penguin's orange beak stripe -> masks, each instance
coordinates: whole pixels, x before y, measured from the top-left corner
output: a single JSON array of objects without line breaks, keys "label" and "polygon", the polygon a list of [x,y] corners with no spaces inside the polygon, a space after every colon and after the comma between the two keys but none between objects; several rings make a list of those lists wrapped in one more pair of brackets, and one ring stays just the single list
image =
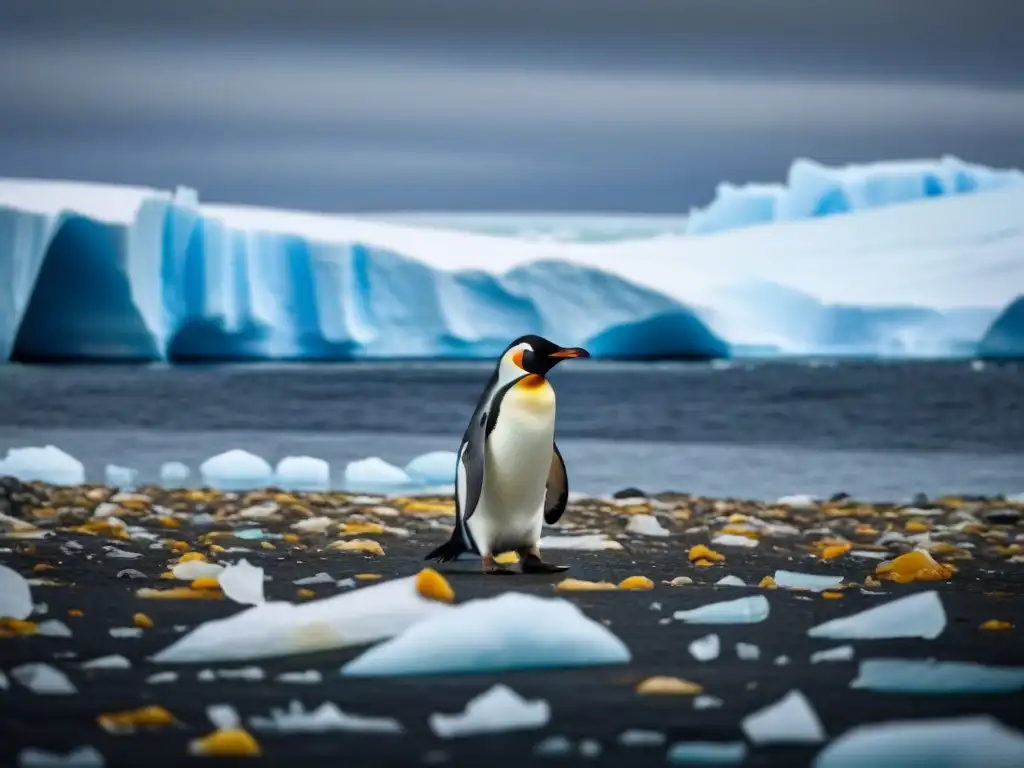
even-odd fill
[{"label": "penguin's orange beak stripe", "polygon": [[576,348],[565,348],[549,354],[548,357],[559,358],[578,358],[586,355],[584,350]]}]

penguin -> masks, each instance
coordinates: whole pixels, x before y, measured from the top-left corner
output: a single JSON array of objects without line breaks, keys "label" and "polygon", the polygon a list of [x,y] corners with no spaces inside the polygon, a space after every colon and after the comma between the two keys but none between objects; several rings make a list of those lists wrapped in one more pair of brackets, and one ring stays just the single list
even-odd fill
[{"label": "penguin", "polygon": [[453,561],[465,552],[480,555],[484,574],[510,575],[515,572],[496,563],[494,556],[507,551],[518,552],[522,573],[555,573],[568,570],[568,566],[551,564],[541,559],[538,547],[543,525],[558,522],[568,502],[568,480],[565,465],[554,439],[556,404],[555,392],[546,376],[561,360],[591,357],[583,347],[561,347],[538,335],[525,335],[514,340],[503,352],[479,400],[458,449],[456,467],[456,522],[450,539],[427,555],[425,560]]}]

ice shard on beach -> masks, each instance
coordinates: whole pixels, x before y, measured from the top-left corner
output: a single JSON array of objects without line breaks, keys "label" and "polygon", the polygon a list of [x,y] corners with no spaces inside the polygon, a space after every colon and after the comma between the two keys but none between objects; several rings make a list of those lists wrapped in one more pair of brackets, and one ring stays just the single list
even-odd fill
[{"label": "ice shard on beach", "polygon": [[821,591],[839,586],[844,578],[840,576],[813,574],[783,570],[777,570],[773,577],[777,586],[787,588],[804,589],[812,591]]},{"label": "ice shard on beach", "polygon": [[1009,667],[989,666],[973,662],[938,661],[933,659],[886,659],[879,658],[861,660],[857,677],[850,683],[850,687],[880,692],[915,694],[978,694],[1011,693],[1024,691],[1024,667]]},{"label": "ice shard on beach", "polygon": [[675,619],[694,624],[738,624],[757,623],[767,619],[770,609],[768,600],[762,595],[755,595],[732,600],[713,603],[691,610],[675,611],[673,615]]},{"label": "ice shard on beach", "polygon": [[818,625],[808,630],[809,637],[845,640],[902,638],[907,637],[933,639],[941,635],[948,622],[939,592],[931,590],[903,597],[849,616],[842,617]]}]

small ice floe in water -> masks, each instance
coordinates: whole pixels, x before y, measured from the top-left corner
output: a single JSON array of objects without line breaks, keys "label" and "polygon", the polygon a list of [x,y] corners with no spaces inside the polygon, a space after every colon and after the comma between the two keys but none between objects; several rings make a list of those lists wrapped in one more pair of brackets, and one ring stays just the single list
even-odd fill
[{"label": "small ice floe in water", "polygon": [[133,490],[135,486],[135,482],[138,475],[138,470],[111,464],[107,464],[104,469],[105,485],[123,490]]},{"label": "small ice floe in water", "polygon": [[445,602],[424,596],[420,591],[424,576],[432,571],[424,571],[418,576],[393,580],[327,598],[295,604],[284,602],[265,602],[226,618],[205,622],[153,657],[157,663],[200,663],[218,661],[238,661],[336,649],[378,641],[396,635],[407,627],[436,613],[454,610]]},{"label": "small ice floe in water", "polygon": [[808,630],[808,636],[813,637],[850,640],[855,639],[884,639],[910,637],[928,639],[934,639],[941,635],[947,625],[947,617],[939,594],[935,591],[926,591],[913,594],[855,614],[826,622]]},{"label": "small ice floe in water", "polygon": [[322,459],[306,456],[290,456],[283,459],[277,464],[274,475],[274,484],[283,489],[291,491],[327,491],[330,486],[330,470],[329,463]]},{"label": "small ice floe in water", "polygon": [[455,483],[457,457],[454,452],[446,451],[434,451],[416,457],[405,466],[404,473],[415,483],[425,485],[445,485]]},{"label": "small ice floe in water", "polygon": [[670,535],[670,531],[663,527],[657,517],[653,515],[643,514],[631,515],[626,527],[627,532],[639,535],[646,536],[664,537]]},{"label": "small ice floe in water", "polygon": [[290,671],[279,674],[276,678],[277,682],[296,684],[318,684],[322,682],[323,676],[318,670],[307,670],[303,671]]},{"label": "small ice floe in water", "polygon": [[168,671],[164,672],[156,673],[147,677],[145,682],[149,684],[163,684],[176,682],[179,676],[177,672]]},{"label": "small ice floe in water", "polygon": [[319,584],[335,583],[335,578],[324,572],[319,572],[313,576],[297,579],[293,581],[293,584],[300,586],[314,585]]},{"label": "small ice floe in water", "polygon": [[768,600],[762,595],[757,595],[732,600],[713,603],[694,609],[674,612],[673,618],[695,624],[733,624],[756,623],[763,621],[768,617],[770,610]]},{"label": "small ice floe in water", "polygon": [[24,482],[40,481],[55,485],[63,485],[67,486],[84,484],[85,478],[84,465],[79,461],[51,444],[44,447],[13,448],[8,450],[5,458],[0,461],[0,476],[12,476]]},{"label": "small ice floe in water", "polygon": [[135,627],[116,627],[110,629],[109,633],[111,637],[121,639],[142,637],[142,629]]},{"label": "small ice floe in water", "polygon": [[755,644],[744,643],[740,642],[735,645],[735,650],[737,657],[741,660],[758,660],[760,656],[760,648]]},{"label": "small ice floe in water", "polygon": [[218,578],[225,569],[225,566],[203,560],[191,560],[177,563],[171,570],[172,575],[178,580],[193,581],[200,578]]},{"label": "small ice floe in water", "polygon": [[160,468],[159,473],[160,484],[165,488],[170,489],[174,489],[184,487],[188,482],[191,472],[190,468],[182,462],[171,461],[163,463]]},{"label": "small ice floe in water", "polygon": [[33,604],[30,585],[27,580],[16,571],[4,565],[0,565],[0,618],[6,618],[22,620],[27,619],[33,611]]},{"label": "small ice floe in water", "polygon": [[378,457],[370,457],[351,462],[346,467],[344,473],[344,481],[346,489],[353,490],[370,491],[399,488],[411,485],[411,479],[402,469],[391,464]]},{"label": "small ice floe in water", "polygon": [[256,605],[265,603],[264,590],[264,572],[263,568],[251,565],[247,560],[242,559],[236,563],[228,566],[218,575],[218,582],[225,595],[230,599],[241,604]]},{"label": "small ice floe in water", "polygon": [[793,494],[778,498],[775,504],[795,509],[805,509],[812,510],[816,508],[817,500],[815,496],[808,494]]},{"label": "small ice floe in water", "polygon": [[271,466],[261,457],[240,449],[234,449],[209,458],[199,466],[203,484],[224,491],[242,491],[270,485],[273,477]]},{"label": "small ice floe in water", "polygon": [[843,577],[839,576],[812,574],[782,570],[777,570],[773,577],[777,587],[788,588],[805,589],[817,592],[837,587],[842,583]]},{"label": "small ice floe in water", "polygon": [[854,654],[854,648],[850,644],[836,647],[815,652],[810,655],[810,663],[845,661],[853,660]]},{"label": "small ice floe in water", "polygon": [[720,655],[720,640],[717,634],[711,634],[693,641],[689,644],[688,649],[691,655],[697,660],[703,662],[714,660]]},{"label": "small ice floe in water", "polygon": [[28,663],[14,668],[10,672],[12,678],[34,693],[45,695],[64,695],[77,693],[77,689],[62,671],[48,664],[42,663]]},{"label": "small ice floe in water", "polygon": [[759,746],[771,744],[816,744],[827,740],[827,735],[815,710],[803,693],[793,689],[778,701],[745,717],[742,722],[742,730],[750,742]]},{"label": "small ice floe in water", "polygon": [[349,714],[344,712],[331,702],[326,702],[312,710],[306,711],[301,702],[293,699],[287,709],[271,708],[270,717],[255,716],[248,719],[253,730],[270,731],[281,733],[322,733],[332,731],[340,731],[383,734],[402,734],[405,730],[399,721],[388,717],[373,717]]},{"label": "small ice floe in water", "polygon": [[667,755],[667,760],[670,764],[681,765],[740,765],[747,756],[747,745],[743,742],[678,742],[670,746]]},{"label": "small ice floe in water", "polygon": [[657,731],[641,729],[629,729],[620,733],[617,740],[620,745],[626,747],[655,747],[663,745],[667,741],[665,733]]},{"label": "small ice floe in water", "polygon": [[944,694],[965,694],[1006,693],[1024,691],[1024,667],[1011,667],[989,666],[972,662],[938,661],[931,659],[865,659],[860,662],[858,676],[850,683],[850,687],[878,692],[921,694],[931,693]]},{"label": "small ice floe in water", "polygon": [[542,550],[564,550],[587,551],[618,550],[624,549],[618,541],[610,539],[604,534],[588,534],[576,536],[546,536],[541,538],[538,545]]},{"label": "small ice floe in water", "polygon": [[66,624],[58,620],[52,619],[38,624],[36,628],[36,634],[43,636],[67,638],[72,637],[72,631]]},{"label": "small ice floe in water", "polygon": [[115,654],[95,658],[80,664],[80,668],[84,670],[115,669],[128,669],[132,667],[130,660],[122,655]]},{"label": "small ice floe in water", "polygon": [[440,738],[456,738],[488,733],[542,728],[549,722],[551,713],[549,703],[543,700],[526,700],[509,687],[502,684],[496,684],[488,690],[469,700],[463,712],[458,714],[432,713],[428,720],[431,731]]},{"label": "small ice floe in water", "polygon": [[714,585],[727,586],[746,586],[745,582],[738,577],[731,575],[727,575],[718,580]]},{"label": "small ice floe in water", "polygon": [[573,603],[560,598],[543,598],[526,594],[510,592],[491,598],[470,600],[412,625],[395,638],[372,648],[342,667],[342,674],[348,676],[375,676],[425,674],[482,673],[527,669],[623,664],[631,660],[630,651],[622,641],[605,626],[589,618]]},{"label": "small ice floe in water", "polygon": [[892,721],[854,727],[835,739],[815,757],[812,768],[919,768],[923,766],[956,768],[1020,768],[1024,754],[1024,734],[987,715],[939,719]]},{"label": "small ice floe in water", "polygon": [[533,749],[533,754],[540,757],[563,757],[572,754],[575,750],[575,746],[573,742],[565,736],[557,735],[551,735],[535,745]]},{"label": "small ice floe in water", "polygon": [[697,695],[692,702],[695,710],[713,709],[723,706],[724,702],[721,698],[710,695]]},{"label": "small ice floe in water", "polygon": [[757,547],[759,543],[757,539],[735,534],[717,534],[711,538],[712,545],[750,548]]},{"label": "small ice floe in water", "polygon": [[17,758],[19,768],[103,768],[105,764],[105,758],[95,747],[89,745],[76,748],[66,753],[57,753],[34,748],[27,748],[20,751]]}]

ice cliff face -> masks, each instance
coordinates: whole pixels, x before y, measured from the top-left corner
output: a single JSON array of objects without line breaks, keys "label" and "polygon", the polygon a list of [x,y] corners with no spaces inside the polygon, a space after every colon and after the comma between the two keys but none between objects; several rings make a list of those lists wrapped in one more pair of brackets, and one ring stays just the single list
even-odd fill
[{"label": "ice cliff face", "polygon": [[994,359],[1003,358],[1024,358],[1024,295],[1021,295],[1006,308],[996,319],[988,329],[979,343],[978,356],[986,358]]},{"label": "ice cliff face", "polygon": [[[991,323],[1024,286],[1024,182],[1015,174],[943,162],[837,171],[815,187],[795,163],[788,194],[801,198],[806,221],[779,221],[777,200],[770,226],[749,226],[763,220],[763,189],[729,193],[744,204],[718,222],[736,230],[699,239],[675,234],[609,243],[538,242],[432,228],[276,210],[200,205],[196,192],[50,182],[0,181],[0,360],[144,360],[488,358],[521,333],[539,333],[606,358],[711,358],[752,354],[849,354],[896,357],[973,355]],[[899,205],[883,205],[907,200],[919,186],[933,197]],[[832,204],[837,188],[854,206]]]}]

